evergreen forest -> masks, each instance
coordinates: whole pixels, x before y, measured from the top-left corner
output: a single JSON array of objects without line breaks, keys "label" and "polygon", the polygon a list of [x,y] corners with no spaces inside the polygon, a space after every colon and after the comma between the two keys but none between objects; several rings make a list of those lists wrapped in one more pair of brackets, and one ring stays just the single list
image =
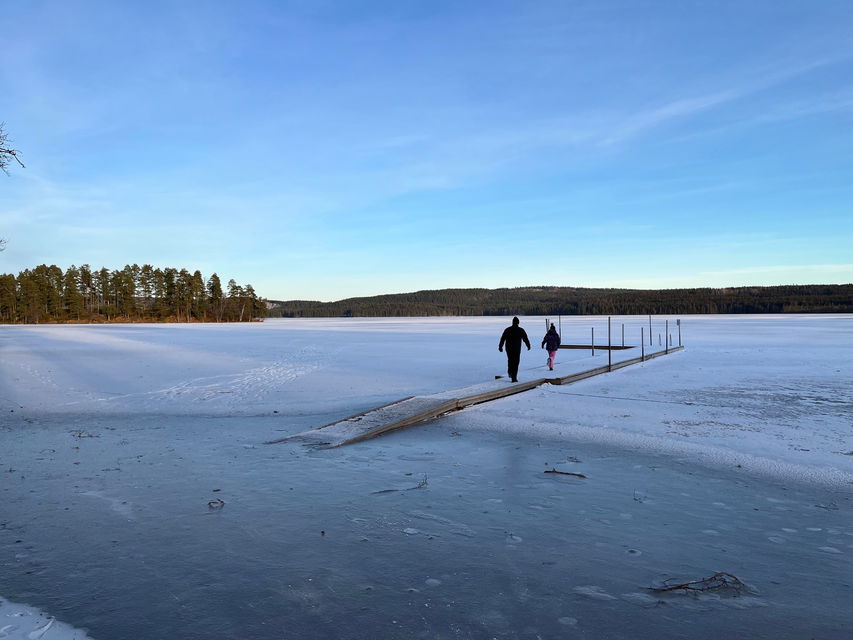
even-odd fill
[{"label": "evergreen forest", "polygon": [[838,285],[797,285],[757,287],[707,288],[648,290],[559,287],[552,286],[488,289],[449,289],[345,299],[336,302],[292,301],[270,301],[269,317],[357,317],[535,315],[598,315],[800,313],[853,313],[853,284]]},{"label": "evergreen forest", "polygon": [[133,264],[119,270],[91,269],[89,265],[71,266],[65,271],[55,265],[42,265],[21,271],[18,275],[0,273],[0,323],[116,322],[232,322],[249,321],[266,316],[266,302],[257,296],[251,285],[240,286],[232,278],[224,291],[219,277],[214,272],[206,281],[198,269],[192,273],[185,269],[165,268]]}]

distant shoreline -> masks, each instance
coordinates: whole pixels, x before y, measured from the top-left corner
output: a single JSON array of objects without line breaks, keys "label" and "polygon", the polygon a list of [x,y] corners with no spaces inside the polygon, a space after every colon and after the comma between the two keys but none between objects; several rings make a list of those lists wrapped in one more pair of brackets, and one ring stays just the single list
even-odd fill
[{"label": "distant shoreline", "polygon": [[243,324],[259,322],[263,322],[263,318],[256,318],[245,320],[224,321],[193,319],[188,320],[172,318],[163,319],[151,318],[128,318],[124,318],[77,320],[47,320],[40,322],[31,323],[23,322],[0,322],[0,326],[31,325],[31,326],[48,325],[54,326],[59,325],[103,325],[126,324],[177,324],[181,325],[194,324]]},{"label": "distant shoreline", "polygon": [[548,286],[490,289],[481,288],[426,290],[416,292],[352,298],[331,302],[296,300],[283,301],[267,300],[267,317],[354,317],[511,316],[636,315],[853,313],[853,284],[813,284],[760,287],[699,288],[648,290],[605,288],[584,288]]}]

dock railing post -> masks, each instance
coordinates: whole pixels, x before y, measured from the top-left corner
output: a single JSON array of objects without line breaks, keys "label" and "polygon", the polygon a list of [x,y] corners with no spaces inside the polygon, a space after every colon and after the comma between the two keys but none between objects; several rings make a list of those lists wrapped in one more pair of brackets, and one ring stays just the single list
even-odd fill
[{"label": "dock railing post", "polygon": [[612,371],[612,353],[611,332],[611,317],[608,317],[608,371]]},{"label": "dock railing post", "polygon": [[680,319],[677,319],[678,335],[678,346],[680,347],[682,346],[681,327],[681,323]]},{"label": "dock railing post", "polygon": [[592,327],[591,330],[591,342],[592,356],[596,355],[595,354],[594,335],[594,327]]},{"label": "dock railing post", "polygon": [[644,327],[641,326],[641,362],[644,362],[645,358],[644,349],[645,344],[644,339]]},{"label": "dock railing post", "polygon": [[652,331],[652,317],[653,316],[649,315],[649,330],[650,342],[650,346],[652,346],[652,338],[653,340]]},{"label": "dock railing post", "polygon": [[668,322],[668,318],[665,322],[665,334],[667,337],[667,342],[665,346],[665,352],[668,353],[669,347],[669,341]]},{"label": "dock railing post", "polygon": [[622,341],[621,346],[624,347],[625,345],[625,327],[624,323],[622,323],[621,328]]}]

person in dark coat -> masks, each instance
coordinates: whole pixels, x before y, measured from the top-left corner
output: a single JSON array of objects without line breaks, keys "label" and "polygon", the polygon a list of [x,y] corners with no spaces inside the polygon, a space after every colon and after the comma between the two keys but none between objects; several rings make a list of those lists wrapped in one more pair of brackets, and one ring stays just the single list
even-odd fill
[{"label": "person in dark coat", "polygon": [[548,358],[547,363],[549,370],[553,370],[556,359],[557,351],[559,348],[561,341],[560,335],[558,333],[554,324],[552,323],[542,341],[542,348],[546,349],[548,353]]},{"label": "person in dark coat", "polygon": [[506,353],[508,364],[508,374],[513,382],[517,382],[517,374],[520,361],[521,349],[522,341],[526,344],[528,351],[531,347],[528,337],[524,329],[519,326],[519,321],[518,317],[514,317],[512,321],[512,325],[504,330],[499,343],[499,351],[503,351],[506,345]]}]

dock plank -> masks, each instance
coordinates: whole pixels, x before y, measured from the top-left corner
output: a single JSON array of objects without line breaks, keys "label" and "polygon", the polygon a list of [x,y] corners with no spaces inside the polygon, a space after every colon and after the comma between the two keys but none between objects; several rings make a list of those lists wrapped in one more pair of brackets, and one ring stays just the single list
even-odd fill
[{"label": "dock plank", "polygon": [[560,377],[536,379],[520,383],[511,383],[505,380],[497,380],[429,395],[408,397],[310,430],[266,442],[265,444],[274,444],[289,441],[301,441],[323,447],[337,447],[358,442],[413,425],[435,419],[452,411],[517,394],[546,384],[565,385],[683,350],[683,345],[633,358]]}]

